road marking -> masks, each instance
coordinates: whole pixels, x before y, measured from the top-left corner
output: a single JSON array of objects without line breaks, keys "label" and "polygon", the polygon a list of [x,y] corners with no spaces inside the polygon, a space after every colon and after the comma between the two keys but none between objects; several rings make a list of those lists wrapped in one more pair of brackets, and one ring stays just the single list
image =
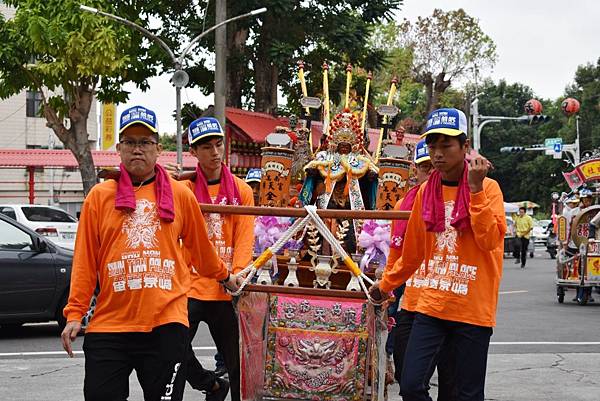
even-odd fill
[{"label": "road marking", "polygon": [[576,346],[585,345],[600,345],[600,342],[557,342],[551,341],[529,342],[490,342],[490,345],[572,345]]},{"label": "road marking", "polygon": [[[0,353],[0,357],[13,357],[36,356],[43,356],[66,355],[66,351],[42,351],[38,352],[24,352],[4,353]],[[197,347],[193,347],[194,350],[209,351],[216,351],[216,346],[199,346]],[[73,355],[83,355],[83,351],[73,351]]]},{"label": "road marking", "polygon": [[[520,342],[490,342],[490,345],[511,345],[515,346],[522,345],[552,345],[575,346],[587,346],[600,345],[600,342],[569,342],[547,341],[530,342],[526,341]],[[45,356],[66,355],[65,351],[42,351],[38,352],[24,352],[4,353],[0,353],[0,357],[14,357],[37,356]],[[216,347],[212,346],[198,346],[193,348],[194,350],[205,351],[216,351]],[[73,351],[73,354],[78,355],[83,355],[83,351]]]},{"label": "road marking", "polygon": [[516,290],[514,291],[503,291],[499,292],[499,295],[511,294],[522,293],[526,293],[529,291],[527,290]]}]

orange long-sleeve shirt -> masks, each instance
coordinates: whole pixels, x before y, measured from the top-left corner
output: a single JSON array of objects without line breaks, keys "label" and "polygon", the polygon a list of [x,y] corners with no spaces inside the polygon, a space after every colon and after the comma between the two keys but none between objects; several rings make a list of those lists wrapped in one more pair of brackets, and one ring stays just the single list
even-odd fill
[{"label": "orange long-sleeve shirt", "polygon": [[190,271],[180,244],[189,250],[194,266],[201,266],[199,273],[217,280],[224,280],[229,275],[224,264],[218,257],[208,238],[203,218],[193,193],[181,183],[171,180],[174,201],[175,219],[170,223],[160,220],[157,211],[155,192],[155,183],[145,185],[135,192],[136,210],[130,213],[114,209],[117,182],[110,180],[93,187],[83,205],[78,229],[73,262],[69,301],[63,312],[68,321],[80,320],[89,307],[89,303],[98,280],[100,287],[95,313],[85,332],[149,332],[155,327],[169,323],[180,323],[188,326],[187,293],[190,287]]},{"label": "orange long-sleeve shirt", "polygon": [[[223,215],[216,213],[204,214],[208,232],[208,237],[216,249],[219,256],[225,263],[230,271],[236,273],[247,267],[251,261],[254,242],[254,217],[242,215]],[[226,293],[222,285],[215,280],[192,274],[192,283],[188,297],[208,301],[226,301],[231,300],[231,296]],[[233,176],[241,198],[240,205],[254,206],[253,192],[250,186],[240,178]],[[221,184],[214,185],[208,185],[209,196],[213,199],[217,197]],[[186,181],[184,182],[193,192],[195,188],[195,182]]]},{"label": "orange long-sleeve shirt", "polygon": [[427,232],[421,214],[424,185],[418,192],[405,236],[402,257],[396,261],[393,269],[385,272],[380,285],[382,291],[390,291],[408,280],[415,271],[424,263],[429,273],[421,283],[421,291],[414,311],[445,320],[456,321],[482,326],[491,327],[495,325],[495,319],[499,285],[502,274],[503,250],[503,240],[506,229],[502,193],[498,185],[494,180],[486,178],[483,183],[483,191],[470,194],[470,213],[471,227],[461,232],[449,225],[458,187],[443,186],[442,193],[445,206],[446,228],[442,233]]}]

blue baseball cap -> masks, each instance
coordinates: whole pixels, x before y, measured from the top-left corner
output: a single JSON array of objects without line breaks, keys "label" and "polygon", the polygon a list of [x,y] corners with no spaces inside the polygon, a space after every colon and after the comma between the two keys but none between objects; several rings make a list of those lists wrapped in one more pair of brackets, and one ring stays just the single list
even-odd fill
[{"label": "blue baseball cap", "polygon": [[247,174],[245,178],[245,182],[260,182],[262,177],[262,170],[259,168],[251,168],[247,173]]},{"label": "blue baseball cap", "polygon": [[127,109],[121,113],[120,119],[120,123],[119,134],[123,133],[124,130],[133,125],[137,124],[141,124],[145,126],[154,133],[158,133],[158,124],[157,120],[156,115],[153,111],[146,108],[142,106],[135,106]]},{"label": "blue baseball cap", "polygon": [[450,136],[457,136],[463,134],[468,135],[468,123],[465,114],[460,110],[453,108],[443,108],[441,109],[437,109],[430,113],[427,119],[425,131],[420,137],[423,138],[430,134],[437,133]]},{"label": "blue baseball cap", "polygon": [[221,126],[219,122],[216,118],[210,117],[202,117],[195,120],[189,125],[188,130],[188,141],[189,145],[192,145],[198,141],[205,138],[212,137],[224,137],[224,133]]},{"label": "blue baseball cap", "polygon": [[415,148],[414,159],[415,164],[419,164],[426,161],[431,161],[430,156],[428,152],[427,144],[426,144],[425,140],[420,140],[417,144]]}]

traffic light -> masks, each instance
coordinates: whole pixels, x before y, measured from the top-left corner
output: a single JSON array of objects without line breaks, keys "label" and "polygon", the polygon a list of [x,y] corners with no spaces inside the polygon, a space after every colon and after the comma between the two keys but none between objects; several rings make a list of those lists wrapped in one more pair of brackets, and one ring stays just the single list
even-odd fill
[{"label": "traffic light", "polygon": [[526,115],[516,118],[519,122],[531,125],[540,124],[548,122],[551,118],[550,116],[544,115]]},{"label": "traffic light", "polygon": [[500,150],[500,152],[505,153],[516,153],[525,151],[525,147],[519,146],[510,146],[508,147],[502,147]]}]

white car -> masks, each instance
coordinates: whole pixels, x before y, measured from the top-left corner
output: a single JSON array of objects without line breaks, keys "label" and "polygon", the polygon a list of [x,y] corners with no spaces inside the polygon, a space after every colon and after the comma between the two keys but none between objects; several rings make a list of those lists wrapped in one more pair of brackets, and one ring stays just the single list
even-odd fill
[{"label": "white car", "polygon": [[74,246],[78,223],[77,219],[58,207],[42,205],[22,204],[4,204],[0,206],[0,213],[5,215],[30,228],[40,234],[45,236],[55,244],[62,247],[73,250]]},{"label": "white car", "polygon": [[544,219],[545,220],[534,221],[533,233],[532,234],[535,238],[535,244],[539,246],[546,246],[546,243],[548,236],[547,228],[551,221]]}]

